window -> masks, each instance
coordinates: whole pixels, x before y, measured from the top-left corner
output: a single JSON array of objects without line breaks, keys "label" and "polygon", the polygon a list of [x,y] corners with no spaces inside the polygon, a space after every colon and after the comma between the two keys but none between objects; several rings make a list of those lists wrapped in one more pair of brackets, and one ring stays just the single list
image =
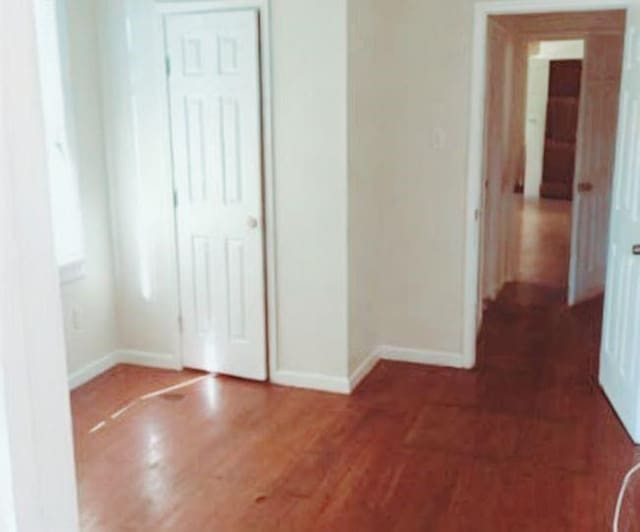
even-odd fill
[{"label": "window", "polygon": [[38,55],[45,126],[50,193],[53,220],[52,221],[57,262],[60,269],[61,283],[70,282],[84,277],[84,268],[85,256],[82,217],[77,177],[70,144],[68,107],[64,96],[62,51],[65,40],[61,38],[57,0],[36,0],[36,25],[38,41]]}]

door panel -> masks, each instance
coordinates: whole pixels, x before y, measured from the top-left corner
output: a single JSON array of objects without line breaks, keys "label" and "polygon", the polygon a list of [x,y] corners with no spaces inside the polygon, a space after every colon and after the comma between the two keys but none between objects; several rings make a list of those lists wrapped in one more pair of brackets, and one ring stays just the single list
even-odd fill
[{"label": "door panel", "polygon": [[165,22],[167,52],[170,62],[169,86],[179,251],[181,304],[183,329],[183,357],[185,366],[259,380],[266,380],[265,295],[263,244],[258,29],[257,12],[249,10],[168,15]]},{"label": "door panel", "polygon": [[610,216],[610,202],[614,162],[618,116],[623,39],[622,35],[589,36],[585,45],[584,82],[574,190],[572,244],[568,302],[572,305],[600,294],[604,291],[606,273],[608,232]]},{"label": "door panel", "polygon": [[635,5],[628,10],[627,42],[625,48],[625,66],[623,74],[618,135],[618,145],[615,170],[607,276],[607,290],[605,296],[604,326],[600,368],[600,383],[626,428],[635,442],[640,444],[640,375],[638,359],[640,353],[640,256],[634,254],[633,248],[640,240],[640,159],[638,155],[640,147],[640,31],[640,7]]}]

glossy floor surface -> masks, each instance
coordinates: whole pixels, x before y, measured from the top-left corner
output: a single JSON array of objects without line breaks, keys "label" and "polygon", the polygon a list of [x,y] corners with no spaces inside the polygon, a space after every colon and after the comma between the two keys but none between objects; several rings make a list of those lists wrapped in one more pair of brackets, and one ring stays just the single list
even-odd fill
[{"label": "glossy floor surface", "polygon": [[541,199],[537,201],[524,201],[520,213],[522,230],[521,235],[519,259],[515,277],[516,281],[559,287],[566,287],[568,283],[571,239],[572,207],[572,201]]},{"label": "glossy floor surface", "polygon": [[[82,529],[86,531],[242,531],[246,530],[409,531],[610,531],[616,496],[624,473],[640,457],[590,375],[599,340],[601,302],[595,301],[568,311],[556,290],[520,284],[507,286],[497,302],[488,309],[479,344],[479,367],[469,372],[381,361],[352,397],[297,390],[187,372],[177,373],[120,366],[72,393]],[[640,480],[632,483],[624,507],[621,530],[640,530]],[[149,396],[145,394],[183,382],[190,385]]]}]

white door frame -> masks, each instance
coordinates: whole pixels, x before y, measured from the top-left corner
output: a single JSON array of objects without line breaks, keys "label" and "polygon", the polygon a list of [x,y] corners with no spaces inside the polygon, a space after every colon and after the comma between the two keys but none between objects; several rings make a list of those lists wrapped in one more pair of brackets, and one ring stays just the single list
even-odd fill
[{"label": "white door frame", "polygon": [[60,289],[51,228],[51,210],[46,167],[46,152],[34,20],[34,3],[30,1],[2,2],[0,21],[0,70],[4,74],[0,83],[0,245],[3,251],[0,255],[0,466],[0,529],[10,531],[45,530],[74,532],[78,530],[76,483]]},{"label": "white door frame", "polygon": [[472,50],[472,63],[469,142],[466,195],[466,222],[463,327],[463,351],[465,367],[473,367],[476,362],[477,313],[480,302],[478,298],[480,243],[480,233],[479,214],[482,203],[482,194],[484,135],[487,54],[486,53],[488,18],[493,15],[512,15],[557,12],[588,11],[596,11],[628,8],[633,0],[515,0],[482,2],[475,5]]},{"label": "white door frame", "polygon": [[[278,363],[278,339],[276,241],[276,218],[273,143],[271,41],[270,0],[199,0],[191,1],[169,0],[156,0],[156,15],[162,21],[166,15],[218,11],[256,10],[259,21],[261,109],[262,167],[262,183],[264,210],[264,227],[266,307],[267,352],[269,380],[277,371]],[[166,50],[164,40],[157,44],[156,53],[159,61],[165,62]],[[170,124],[169,113],[169,95],[167,90],[164,124]],[[167,150],[171,150],[171,134],[166,134]],[[178,291],[178,308],[180,308],[180,295]],[[177,261],[179,269],[179,258],[176,254]],[[177,282],[180,291],[179,276]]]}]

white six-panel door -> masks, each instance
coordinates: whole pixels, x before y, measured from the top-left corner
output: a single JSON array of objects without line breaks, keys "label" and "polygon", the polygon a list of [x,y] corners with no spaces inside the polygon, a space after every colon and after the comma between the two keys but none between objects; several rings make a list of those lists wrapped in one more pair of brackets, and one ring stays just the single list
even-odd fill
[{"label": "white six-panel door", "polygon": [[171,130],[175,183],[183,342],[183,365],[190,367],[258,380],[266,380],[265,295],[263,244],[263,224],[258,19],[255,10],[170,14],[165,20],[170,102]]},{"label": "white six-panel door", "polygon": [[620,59],[623,48],[623,36],[619,34],[591,35],[586,40],[577,159],[574,189],[572,242],[568,302],[572,305],[602,293],[605,286],[611,196],[616,140],[616,126],[618,117],[620,82]]},{"label": "white six-panel door", "polygon": [[604,331],[601,351],[600,378],[601,385],[628,431],[636,443],[640,443],[640,256],[634,254],[634,246],[640,242],[640,6],[635,4],[628,10],[627,27],[627,38],[623,72],[612,209],[604,319]]}]

